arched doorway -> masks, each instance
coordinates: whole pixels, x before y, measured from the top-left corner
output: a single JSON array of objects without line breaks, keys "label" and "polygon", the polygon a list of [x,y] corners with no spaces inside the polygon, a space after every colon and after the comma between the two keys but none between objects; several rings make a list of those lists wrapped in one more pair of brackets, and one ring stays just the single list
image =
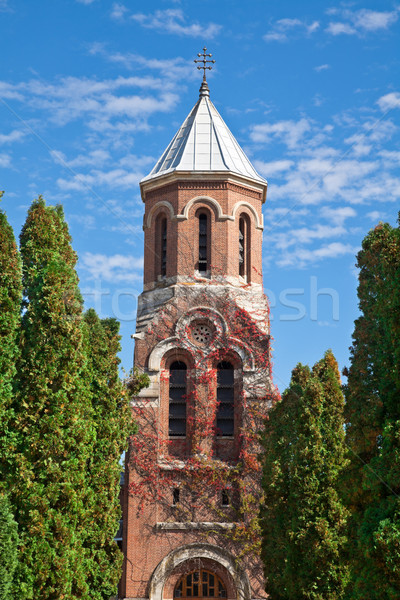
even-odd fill
[{"label": "arched doorway", "polygon": [[214,572],[204,569],[199,569],[183,575],[175,585],[173,598],[174,600],[201,599],[215,600],[227,597],[226,587],[221,579]]},{"label": "arched doorway", "polygon": [[[251,600],[251,590],[247,574],[240,566],[234,556],[225,549],[205,543],[192,543],[174,549],[162,559],[154,571],[149,582],[148,594],[149,600],[197,600],[202,599],[213,600],[226,598],[230,600]],[[199,572],[198,583],[202,582],[203,575],[199,574],[205,571],[221,580],[223,587],[219,596],[219,584],[212,587],[212,579],[207,579],[209,594],[213,588],[214,596],[203,596],[203,589],[198,588],[199,596],[183,596],[184,590],[183,586],[179,597],[179,584],[183,578],[195,572]],[[189,581],[189,592],[194,590]]]}]

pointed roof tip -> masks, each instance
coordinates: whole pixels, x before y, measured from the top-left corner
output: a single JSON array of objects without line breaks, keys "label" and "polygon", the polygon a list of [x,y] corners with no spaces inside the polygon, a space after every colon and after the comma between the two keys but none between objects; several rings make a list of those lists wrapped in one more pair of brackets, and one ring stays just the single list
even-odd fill
[{"label": "pointed roof tip", "polygon": [[208,84],[204,76],[200,89],[199,90],[199,96],[200,98],[204,97],[208,97],[210,96],[210,92]]}]

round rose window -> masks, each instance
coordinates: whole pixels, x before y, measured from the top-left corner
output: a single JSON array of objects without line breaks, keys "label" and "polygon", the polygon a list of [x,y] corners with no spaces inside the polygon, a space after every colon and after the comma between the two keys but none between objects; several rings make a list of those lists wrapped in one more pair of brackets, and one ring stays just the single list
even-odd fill
[{"label": "round rose window", "polygon": [[192,337],[195,343],[201,345],[205,345],[209,343],[212,339],[213,333],[212,329],[207,325],[203,323],[198,323],[193,326],[192,331]]}]

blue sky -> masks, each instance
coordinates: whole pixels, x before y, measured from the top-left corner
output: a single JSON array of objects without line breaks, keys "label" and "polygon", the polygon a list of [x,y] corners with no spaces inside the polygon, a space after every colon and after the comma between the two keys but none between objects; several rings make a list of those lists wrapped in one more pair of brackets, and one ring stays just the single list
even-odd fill
[{"label": "blue sky", "polygon": [[394,225],[400,208],[399,145],[400,84],[400,4],[383,0],[336,3],[331,2],[238,0],[111,2],[99,0],[0,0],[3,59],[0,68],[0,153],[1,187],[6,193],[2,204],[18,236],[31,200],[41,193],[49,204],[63,203],[79,260],[79,273],[86,306],[94,306],[102,316],[115,316],[122,321],[122,365],[131,368],[137,296],[142,288],[143,240],[142,223],[143,207],[137,182],[147,174],[197,100],[201,76],[192,61],[205,44],[217,62],[208,78],[213,102],[259,172],[269,180],[268,196],[264,209],[264,284],[271,301],[275,383],[283,391],[297,362],[313,363],[332,347],[341,367],[348,363],[348,349],[357,312],[355,255],[367,231],[382,219]]}]

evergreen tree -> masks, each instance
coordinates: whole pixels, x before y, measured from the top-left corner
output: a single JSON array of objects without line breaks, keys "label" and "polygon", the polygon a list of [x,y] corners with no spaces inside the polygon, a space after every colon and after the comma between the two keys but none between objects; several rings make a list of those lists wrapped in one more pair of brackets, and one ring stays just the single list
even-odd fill
[{"label": "evergreen tree", "polygon": [[345,474],[344,489],[351,514],[350,527],[352,574],[348,597],[353,599],[390,600],[400,597],[400,371],[400,229],[381,223],[365,237],[357,259],[360,270],[358,292],[361,316],[355,323],[351,353],[351,364],[348,374],[348,383],[345,389],[346,403],[346,440],[350,450],[350,465]]},{"label": "evergreen tree", "polygon": [[336,490],[339,476],[345,464],[344,451],[343,408],[344,403],[336,360],[329,350],[323,359],[315,365],[312,371],[307,367],[299,365],[293,370],[290,386],[284,393],[281,400],[269,412],[263,436],[263,477],[262,484],[265,496],[260,512],[260,520],[262,532],[262,557],[264,564],[266,580],[266,590],[272,600],[337,600],[342,597],[347,578],[347,568],[343,559],[345,536],[346,513]]},{"label": "evergreen tree", "polygon": [[[15,366],[18,353],[17,335],[19,331],[22,293],[22,284],[21,261],[12,229],[4,212],[0,210],[0,486],[7,480],[10,470],[10,448],[13,434],[11,407],[13,395],[12,386],[16,370]],[[4,192],[0,192],[0,200],[1,198]]]},{"label": "evergreen tree", "polygon": [[86,537],[87,513],[85,505],[88,497],[86,486],[86,466],[91,457],[95,433],[93,425],[90,391],[84,375],[87,371],[82,322],[82,304],[75,267],[76,259],[61,207],[47,207],[41,197],[31,205],[20,239],[23,268],[24,310],[20,340],[20,356],[17,367],[18,379],[14,405],[16,430],[18,437],[15,449],[15,477],[12,492],[20,534],[20,552],[15,589],[20,599],[38,598],[42,600],[53,599],[91,598],[86,571],[87,562],[83,548]]},{"label": "evergreen tree", "polygon": [[[88,370],[90,382],[96,437],[91,458],[88,464],[87,483],[90,492],[89,513],[90,526],[87,530],[91,533],[87,538],[85,545],[89,549],[88,578],[93,600],[108,598],[116,591],[120,576],[123,556],[114,540],[121,514],[119,495],[120,489],[119,483],[121,470],[120,458],[127,445],[127,439],[135,430],[127,397],[118,372],[119,361],[117,354],[120,349],[119,323],[113,319],[100,320],[92,308],[85,315],[85,322],[87,326],[87,348],[89,360]],[[136,394],[146,383],[146,376],[137,376],[133,382]]]},{"label": "evergreen tree", "polygon": [[14,519],[13,512],[8,496],[4,493],[0,491],[0,600],[10,600],[13,598],[12,589],[12,585],[14,573],[17,566],[17,555],[18,539],[17,524]]},{"label": "evergreen tree", "polygon": [[[13,596],[11,588],[18,558],[18,542],[17,525],[14,519],[13,509],[8,496],[5,492],[13,477],[12,462],[12,448],[15,442],[15,434],[13,423],[12,403],[13,399],[13,383],[16,371],[15,365],[18,354],[18,346],[17,337],[20,325],[21,302],[22,296],[22,277],[20,256],[17,248],[13,231],[4,212],[0,210],[0,600],[10,600]],[[0,191],[0,200],[4,193]]]}]

